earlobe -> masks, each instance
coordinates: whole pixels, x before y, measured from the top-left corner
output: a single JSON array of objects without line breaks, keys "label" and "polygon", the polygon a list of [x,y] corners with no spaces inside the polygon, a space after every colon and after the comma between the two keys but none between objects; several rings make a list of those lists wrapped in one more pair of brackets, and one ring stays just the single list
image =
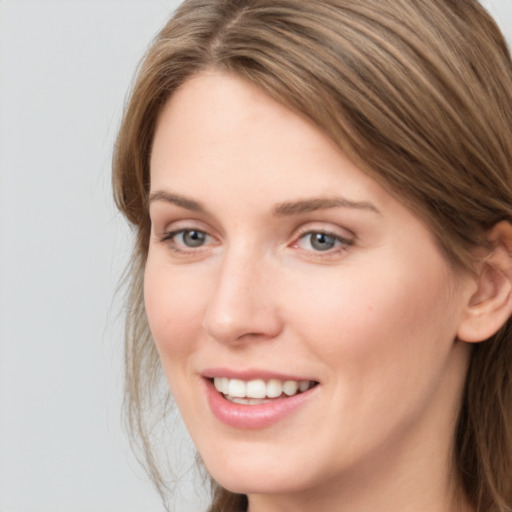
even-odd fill
[{"label": "earlobe", "polygon": [[505,220],[495,225],[489,233],[488,238],[491,248],[486,257],[478,264],[477,286],[467,305],[465,314],[459,326],[458,333],[458,338],[463,341],[470,342],[478,342],[486,340],[495,334],[506,322],[512,314],[512,225]]}]

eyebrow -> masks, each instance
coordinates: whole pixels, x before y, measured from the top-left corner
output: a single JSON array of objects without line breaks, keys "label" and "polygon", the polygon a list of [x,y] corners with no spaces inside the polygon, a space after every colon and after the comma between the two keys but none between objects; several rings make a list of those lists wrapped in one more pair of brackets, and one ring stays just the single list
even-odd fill
[{"label": "eyebrow", "polygon": [[[289,202],[283,202],[278,204],[273,207],[272,212],[274,216],[286,216],[311,212],[318,210],[343,207],[370,211],[380,213],[378,209],[371,203],[366,201],[354,201],[338,196],[321,197]],[[207,213],[207,211],[201,203],[183,196],[165,191],[159,190],[150,194],[149,203],[157,201],[164,201],[195,212],[202,213]]]},{"label": "eyebrow", "polygon": [[163,201],[169,203],[174,204],[178,206],[192,211],[202,213],[206,213],[206,209],[198,202],[180,195],[175,194],[164,191],[157,191],[150,194],[149,199],[149,204],[156,201]]},{"label": "eyebrow", "polygon": [[376,213],[380,213],[378,209],[371,203],[366,201],[354,201],[338,196],[334,196],[330,197],[322,197],[296,201],[294,202],[286,202],[280,203],[273,208],[273,214],[276,216],[284,216],[310,212],[323,209],[337,208],[340,207],[372,211]]}]

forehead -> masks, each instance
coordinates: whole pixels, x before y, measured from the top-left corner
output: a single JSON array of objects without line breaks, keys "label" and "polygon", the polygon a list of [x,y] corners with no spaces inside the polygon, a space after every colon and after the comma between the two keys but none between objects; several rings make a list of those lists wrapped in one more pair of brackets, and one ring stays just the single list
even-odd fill
[{"label": "forehead", "polygon": [[[204,154],[213,155],[216,148],[219,156],[229,155],[236,148],[239,152],[257,147],[261,150],[261,158],[282,146],[284,154],[288,146],[302,142],[302,148],[314,151],[329,146],[336,151],[334,143],[326,137],[310,122],[294,113],[271,98],[249,82],[232,75],[211,72],[195,75],[177,90],[164,107],[157,124],[151,163],[153,169],[158,166],[158,157],[168,157],[166,148],[173,147],[175,157],[183,157],[185,152],[197,159]],[[279,137],[276,141],[276,126],[279,130]],[[318,157],[322,155],[323,151],[318,151]]]},{"label": "forehead", "polygon": [[204,73],[193,77],[172,96],[162,110],[157,125],[151,158],[151,190],[169,187],[179,193],[186,193],[192,184],[196,192],[225,197],[229,190],[249,196],[259,193],[260,199],[275,195],[274,200],[281,201],[286,191],[295,196],[330,195],[336,187],[338,193],[347,192],[357,201],[371,189],[374,194],[380,187],[355,166],[319,128],[266,95],[255,86],[235,76],[217,73]]}]

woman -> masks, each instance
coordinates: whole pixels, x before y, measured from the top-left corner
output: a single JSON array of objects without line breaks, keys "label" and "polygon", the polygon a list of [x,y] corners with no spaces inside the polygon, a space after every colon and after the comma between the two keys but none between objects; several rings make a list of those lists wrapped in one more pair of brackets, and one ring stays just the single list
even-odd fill
[{"label": "woman", "polygon": [[114,157],[114,186],[117,205],[135,229],[137,239],[129,277],[131,284],[127,315],[127,403],[131,428],[142,441],[152,477],[161,492],[166,485],[157,469],[147,414],[154,413],[160,367],[215,488],[210,511],[380,511],[512,511],[512,322],[512,64],[501,33],[481,6],[474,0],[336,0],[299,2],[295,0],[185,0],[154,42],[141,67],[121,127]]}]

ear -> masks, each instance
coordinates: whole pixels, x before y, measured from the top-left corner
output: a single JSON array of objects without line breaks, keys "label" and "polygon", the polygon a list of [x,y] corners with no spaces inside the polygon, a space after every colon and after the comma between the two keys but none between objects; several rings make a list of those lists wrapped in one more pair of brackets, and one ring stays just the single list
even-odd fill
[{"label": "ear", "polygon": [[486,340],[495,334],[506,322],[512,316],[512,225],[506,221],[501,221],[489,232],[488,239],[491,248],[484,259],[477,266],[478,273],[476,284],[476,290],[471,296],[458,329],[458,338],[463,341],[470,342],[478,342]]}]

